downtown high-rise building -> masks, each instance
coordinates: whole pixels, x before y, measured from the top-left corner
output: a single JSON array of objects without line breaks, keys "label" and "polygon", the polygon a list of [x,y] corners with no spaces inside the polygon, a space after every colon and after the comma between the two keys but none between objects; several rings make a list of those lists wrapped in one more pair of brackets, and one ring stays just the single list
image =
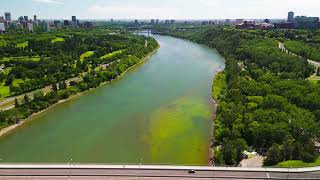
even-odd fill
[{"label": "downtown high-rise building", "polygon": [[25,22],[28,22],[29,20],[28,16],[24,16],[23,18]]},{"label": "downtown high-rise building", "polygon": [[50,31],[50,23],[48,21],[44,21],[43,23],[44,29],[47,33],[48,32]]},{"label": "downtown high-rise building", "polygon": [[288,16],[287,21],[290,22],[294,22],[294,12],[290,11],[289,13],[288,11]]},{"label": "downtown high-rise building", "polygon": [[38,19],[36,14],[35,16],[34,14],[33,21],[34,25],[37,26],[39,25]]},{"label": "downtown high-rise building", "polygon": [[75,26],[79,25],[77,24],[77,20],[76,16],[72,16],[72,24]]},{"label": "downtown high-rise building", "polygon": [[5,15],[5,20],[7,21],[11,21],[12,20],[11,17],[11,13],[10,12],[6,12]]},{"label": "downtown high-rise building", "polygon": [[31,32],[33,32],[33,24],[31,23],[27,23],[27,29]]},{"label": "downtown high-rise building", "polygon": [[24,17],[22,16],[21,15],[18,19],[18,20],[20,23],[24,21]]},{"label": "downtown high-rise building", "polygon": [[0,34],[3,34],[4,33],[6,29],[5,28],[5,24],[4,23],[0,23]]}]

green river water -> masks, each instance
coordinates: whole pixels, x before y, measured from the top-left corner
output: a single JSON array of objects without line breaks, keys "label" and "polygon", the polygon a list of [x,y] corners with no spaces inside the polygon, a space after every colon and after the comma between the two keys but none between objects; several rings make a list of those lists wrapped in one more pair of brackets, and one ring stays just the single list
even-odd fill
[{"label": "green river water", "polygon": [[91,163],[136,164],[140,163],[149,164],[207,165],[209,161],[210,150],[209,149],[211,136],[213,116],[213,105],[211,97],[211,87],[213,76],[217,71],[224,68],[224,60],[219,54],[207,48],[188,41],[164,36],[154,36],[162,47],[147,61],[130,70],[122,77],[108,84],[88,92],[78,98],[62,103],[37,116],[27,123],[0,138],[0,162],[14,162],[67,163],[71,157],[75,163]]}]

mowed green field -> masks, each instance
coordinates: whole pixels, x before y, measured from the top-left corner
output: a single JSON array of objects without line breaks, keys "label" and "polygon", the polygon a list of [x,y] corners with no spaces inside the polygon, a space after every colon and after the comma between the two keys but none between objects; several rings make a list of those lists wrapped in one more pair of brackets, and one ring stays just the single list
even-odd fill
[{"label": "mowed green field", "polygon": [[119,54],[120,54],[125,50],[117,50],[119,51],[115,51],[111,53],[105,55],[99,58],[102,59],[107,59]]},{"label": "mowed green field", "polygon": [[[4,80],[1,84],[0,82],[0,99],[3,99],[11,95],[9,86],[5,86],[5,82]],[[20,83],[25,82],[21,79],[14,79],[13,84],[14,85],[16,86]]]},{"label": "mowed green field", "polygon": [[64,38],[58,37],[54,39],[51,41],[52,44],[60,42],[64,42],[66,40]]},{"label": "mowed green field", "polygon": [[21,48],[23,48],[28,47],[28,43],[29,45],[28,41],[25,41],[25,42],[17,44],[16,47]]},{"label": "mowed green field", "polygon": [[300,160],[291,160],[282,162],[277,165],[277,167],[289,168],[293,167],[291,168],[307,167],[313,167],[320,166],[320,156],[315,162],[311,163],[307,163]]},{"label": "mowed green field", "polygon": [[0,60],[0,62],[3,62],[12,60],[27,61],[39,61],[41,60],[40,56],[28,57],[20,56],[22,57],[5,57]]},{"label": "mowed green field", "polygon": [[84,53],[80,56],[80,61],[82,62],[85,58],[92,57],[90,56],[94,55],[94,51],[88,51]]}]

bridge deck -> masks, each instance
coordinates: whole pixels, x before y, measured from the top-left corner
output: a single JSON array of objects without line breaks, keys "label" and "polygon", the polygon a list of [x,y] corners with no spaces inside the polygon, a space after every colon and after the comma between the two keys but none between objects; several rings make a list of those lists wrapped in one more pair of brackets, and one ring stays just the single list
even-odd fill
[{"label": "bridge deck", "polygon": [[[320,179],[320,167],[313,168],[293,169],[271,168],[242,168],[210,167],[188,166],[154,166],[122,165],[81,165],[77,164],[55,165],[46,165],[22,164],[18,165],[12,164],[2,164],[0,167],[0,179],[64,179],[68,178],[73,179],[131,179],[153,179],[157,180],[168,179],[216,179],[214,180],[223,179],[239,179],[246,180],[270,179]],[[196,170],[193,174],[188,173],[189,170]]]}]

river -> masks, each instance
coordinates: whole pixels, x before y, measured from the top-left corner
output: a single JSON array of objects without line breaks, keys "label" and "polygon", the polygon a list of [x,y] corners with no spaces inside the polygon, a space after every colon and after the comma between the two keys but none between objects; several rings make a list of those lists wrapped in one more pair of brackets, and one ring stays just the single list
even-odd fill
[{"label": "river", "polygon": [[80,97],[60,104],[39,115],[0,139],[0,162],[57,163],[66,163],[72,158],[74,163],[82,163],[153,164],[204,165],[208,165],[210,152],[209,148],[211,136],[213,116],[213,105],[211,97],[211,87],[213,76],[217,71],[224,68],[224,60],[218,53],[203,46],[188,41],[165,36],[154,36],[162,47],[147,61],[130,70],[122,77],[117,80],[86,93]]}]

